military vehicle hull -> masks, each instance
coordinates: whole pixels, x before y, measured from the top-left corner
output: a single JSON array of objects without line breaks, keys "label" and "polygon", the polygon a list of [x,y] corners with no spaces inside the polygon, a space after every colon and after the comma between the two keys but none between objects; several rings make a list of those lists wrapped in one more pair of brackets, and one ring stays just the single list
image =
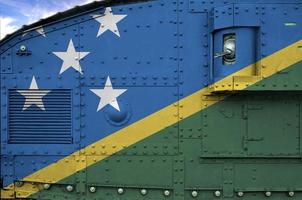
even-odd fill
[{"label": "military vehicle hull", "polygon": [[302,199],[302,135],[301,131],[302,115],[302,2],[298,0],[239,0],[214,1],[210,0],[159,0],[155,1],[108,1],[96,2],[69,10],[25,27],[0,41],[1,71],[1,199],[96,199],[103,200],[171,199],[175,200],[204,199],[244,199],[249,200],[272,199],[276,200],[293,199]]}]

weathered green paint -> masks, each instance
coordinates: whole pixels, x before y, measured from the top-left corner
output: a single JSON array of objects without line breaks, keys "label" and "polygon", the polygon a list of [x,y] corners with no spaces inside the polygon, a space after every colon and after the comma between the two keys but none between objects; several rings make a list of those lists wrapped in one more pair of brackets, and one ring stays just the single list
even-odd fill
[{"label": "weathered green paint", "polygon": [[253,92],[251,93],[242,94],[232,96],[203,112],[203,126],[202,155],[205,157],[292,157],[300,157],[299,146],[300,108],[301,97],[295,93],[265,93]]},{"label": "weathered green paint", "polygon": [[302,85],[301,72],[302,74],[302,61],[300,61],[292,66],[285,69],[277,73],[272,76],[265,79],[247,88],[247,90],[256,91],[288,91],[301,91]]},{"label": "weathered green paint", "polygon": [[[32,196],[32,198],[45,199],[130,199],[154,199],[201,199],[244,199],[248,200],[267,199],[264,192],[272,191],[271,200],[302,199],[302,158],[301,119],[301,109],[302,95],[294,91],[302,87],[302,63],[298,63],[290,68],[260,82],[247,89],[256,91],[249,92],[245,91],[228,97],[224,100],[171,126],[152,136],[134,145],[63,180],[49,189]],[[66,183],[76,185],[76,190],[70,193],[65,190]],[[288,196],[288,191],[298,191],[293,198]],[[91,185],[97,188],[95,193],[88,192]],[[279,90],[279,92],[261,92],[261,88],[265,90]],[[195,198],[191,196],[192,191],[197,191],[199,195]],[[124,194],[117,194],[118,188],[124,188]],[[221,197],[215,197],[214,191],[221,191]],[[139,191],[146,188],[147,194],[143,196]],[[162,194],[166,190],[170,191],[169,197]],[[237,197],[238,192],[244,192],[244,197]],[[285,87],[287,92],[282,92]],[[88,160],[94,157],[87,157]]]}]

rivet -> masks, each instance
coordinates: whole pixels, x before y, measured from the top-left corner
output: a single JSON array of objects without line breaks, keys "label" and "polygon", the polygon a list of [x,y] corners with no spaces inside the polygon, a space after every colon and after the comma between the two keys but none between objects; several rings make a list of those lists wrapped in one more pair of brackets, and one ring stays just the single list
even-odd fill
[{"label": "rivet", "polygon": [[243,197],[244,195],[244,193],[240,191],[240,192],[237,193],[238,198],[239,197]]},{"label": "rivet", "polygon": [[72,192],[73,190],[73,186],[72,185],[68,185],[67,187],[66,185],[66,189],[68,192]]},{"label": "rivet", "polygon": [[89,188],[89,191],[92,193],[96,192],[96,187],[93,187],[93,186]]},{"label": "rivet", "polygon": [[142,195],[146,195],[147,194],[147,190],[145,189],[141,189],[141,191],[140,191]]},{"label": "rivet", "polygon": [[265,196],[269,197],[273,194],[269,191],[267,191],[266,193],[265,191]]},{"label": "rivet", "polygon": [[123,188],[118,188],[117,192],[119,193],[117,194],[123,194],[124,192]]},{"label": "rivet", "polygon": [[25,45],[21,45],[20,47],[20,51],[24,52],[25,50],[26,52],[27,47]]},{"label": "rivet", "polygon": [[165,196],[169,196],[170,195],[170,191],[169,190],[165,190],[164,193]]},{"label": "rivet", "polygon": [[19,187],[23,186],[23,182],[19,181],[15,182],[15,184],[18,188]]},{"label": "rivet", "polygon": [[46,191],[47,190],[50,188],[50,184],[46,184],[48,183],[44,184],[43,183],[43,187]]},{"label": "rivet", "polygon": [[193,196],[191,197],[197,197],[198,196],[198,192],[196,191],[192,191],[191,195]]},{"label": "rivet", "polygon": [[295,192],[291,191],[289,193],[288,191],[288,196],[291,197],[293,197],[295,194]]},{"label": "rivet", "polygon": [[221,196],[221,192],[219,191],[215,191],[214,194],[216,197],[220,197]]}]

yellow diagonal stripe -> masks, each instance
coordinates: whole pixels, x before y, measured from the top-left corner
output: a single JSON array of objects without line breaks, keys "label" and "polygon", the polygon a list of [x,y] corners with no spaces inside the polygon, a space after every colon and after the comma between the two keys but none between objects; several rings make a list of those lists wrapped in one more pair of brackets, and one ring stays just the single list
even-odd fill
[{"label": "yellow diagonal stripe", "polygon": [[[226,85],[233,81],[234,77],[245,76],[254,70],[255,66],[260,66],[260,79],[268,77],[302,60],[302,53],[299,49],[302,44],[302,40],[301,40],[269,56],[230,75],[225,78],[182,99],[180,101],[170,105],[142,119],[131,125],[112,134],[107,137],[96,142],[84,148],[26,177],[22,180],[32,182],[44,182],[55,183],[89,166],[110,156],[111,155],[152,135],[167,127],[171,126],[180,120],[188,117],[202,110],[206,107],[210,106],[220,101],[225,97],[219,99],[203,102],[207,105],[200,104],[203,96],[208,94],[211,88],[218,84],[219,85]],[[13,184],[7,187],[10,190],[15,190],[18,197],[27,197],[41,190],[41,186],[34,186],[30,184],[26,184],[21,187],[15,187]],[[107,144],[121,144],[114,147],[107,151],[105,156],[95,157],[97,160],[91,161],[87,161],[81,156],[83,152],[90,153],[102,151]],[[1,195],[6,198],[10,198],[11,193],[7,191],[1,191]],[[180,110],[179,117],[177,111],[177,107],[182,105],[191,105],[189,106],[185,106]],[[249,85],[242,85],[239,90],[245,90]],[[260,80],[254,79],[254,82],[250,83],[251,84]],[[86,164],[80,164],[86,162]]]}]

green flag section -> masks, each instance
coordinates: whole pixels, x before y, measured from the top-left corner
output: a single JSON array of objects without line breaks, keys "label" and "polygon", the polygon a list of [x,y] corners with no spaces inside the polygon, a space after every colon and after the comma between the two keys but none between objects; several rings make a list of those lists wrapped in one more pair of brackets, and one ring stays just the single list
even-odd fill
[{"label": "green flag section", "polygon": [[44,190],[31,196],[30,198],[39,199],[122,199],[132,200],[141,199],[155,200],[164,199],[259,199],[302,199],[302,156],[301,113],[302,94],[296,90],[301,90],[302,61],[289,68],[259,82],[239,93],[230,95],[223,100],[145,139],[105,159],[101,159],[96,156],[86,156],[84,161],[96,163],[66,178]]},{"label": "green flag section", "polygon": [[287,68],[286,68],[267,78],[263,81],[261,81],[247,88],[248,90],[252,90],[256,91],[258,90],[285,91],[301,91],[302,85],[301,75],[302,71],[302,61],[301,61]]}]

